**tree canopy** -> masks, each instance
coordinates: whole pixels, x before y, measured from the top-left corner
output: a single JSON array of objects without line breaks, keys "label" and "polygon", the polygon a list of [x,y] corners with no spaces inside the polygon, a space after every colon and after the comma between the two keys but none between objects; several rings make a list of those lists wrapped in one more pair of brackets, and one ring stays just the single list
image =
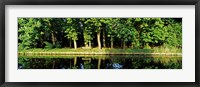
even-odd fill
[{"label": "tree canopy", "polygon": [[182,48],[182,18],[18,18],[18,45],[19,49],[45,48],[47,49],[58,48],[72,48],[76,49],[79,47],[98,47],[100,50],[102,47],[113,48],[121,48],[126,49],[124,48],[143,49],[150,49],[154,47],[164,46],[167,47],[171,47]]}]

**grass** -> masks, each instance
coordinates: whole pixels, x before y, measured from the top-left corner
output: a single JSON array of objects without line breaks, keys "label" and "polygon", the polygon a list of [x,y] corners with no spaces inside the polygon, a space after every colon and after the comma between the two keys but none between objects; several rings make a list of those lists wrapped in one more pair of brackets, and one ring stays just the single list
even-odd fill
[{"label": "grass", "polygon": [[79,48],[75,49],[71,48],[62,48],[46,49],[39,48],[24,50],[18,50],[18,52],[87,52],[91,53],[89,52],[102,53],[182,53],[182,49],[172,48],[156,47],[158,48],[146,49],[134,49],[130,48],[122,49],[113,48],[115,49],[107,48],[103,48],[99,50],[98,48],[86,49]]},{"label": "grass", "polygon": [[182,49],[174,48],[160,47],[155,47],[154,49],[153,47],[153,52],[156,53],[182,53]]}]

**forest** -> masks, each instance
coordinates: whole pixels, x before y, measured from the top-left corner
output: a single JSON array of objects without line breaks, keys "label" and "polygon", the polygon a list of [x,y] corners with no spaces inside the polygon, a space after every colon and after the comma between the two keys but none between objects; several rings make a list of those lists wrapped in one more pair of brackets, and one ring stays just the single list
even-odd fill
[{"label": "forest", "polygon": [[169,48],[182,49],[182,18],[18,18],[18,50],[22,50],[35,49],[39,48],[42,49],[73,49],[77,50],[78,48],[85,49],[98,49],[100,50],[104,48],[115,49],[151,49],[160,47]]}]

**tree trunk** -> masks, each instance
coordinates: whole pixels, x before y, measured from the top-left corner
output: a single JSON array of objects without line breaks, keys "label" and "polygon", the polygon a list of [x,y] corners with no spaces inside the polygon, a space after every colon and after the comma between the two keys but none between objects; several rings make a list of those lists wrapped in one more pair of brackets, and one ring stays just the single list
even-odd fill
[{"label": "tree trunk", "polygon": [[51,34],[52,36],[52,40],[54,46],[55,44],[55,38],[53,32]]},{"label": "tree trunk", "polygon": [[100,32],[101,31],[97,32],[97,38],[98,44],[98,48],[101,49],[101,45],[100,36]]},{"label": "tree trunk", "polygon": [[123,49],[125,49],[125,44],[126,46],[125,40],[123,40]]},{"label": "tree trunk", "polygon": [[71,40],[70,38],[69,41],[70,49],[72,47]]},{"label": "tree trunk", "polygon": [[111,48],[113,48],[113,37],[111,37]]},{"label": "tree trunk", "polygon": [[105,30],[103,30],[103,47],[106,47],[106,45],[105,38],[106,40],[105,34]]},{"label": "tree trunk", "polygon": [[77,49],[77,44],[75,39],[74,42],[74,48]]},{"label": "tree trunk", "polygon": [[131,48],[134,48],[134,43],[132,41]]},{"label": "tree trunk", "polygon": [[85,43],[85,47],[88,47],[88,43]]},{"label": "tree trunk", "polygon": [[89,46],[91,49],[91,41],[89,41]]}]

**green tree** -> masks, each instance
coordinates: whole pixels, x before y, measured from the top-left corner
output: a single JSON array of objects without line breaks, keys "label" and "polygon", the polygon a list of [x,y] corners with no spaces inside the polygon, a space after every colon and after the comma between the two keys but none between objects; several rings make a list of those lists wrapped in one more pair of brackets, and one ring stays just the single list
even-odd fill
[{"label": "green tree", "polygon": [[81,18],[81,22],[80,23],[82,27],[83,31],[84,43],[84,44],[87,48],[89,43],[89,47],[91,48],[91,41],[92,41],[94,37],[93,36],[93,27],[95,27],[91,24],[90,20],[87,20],[87,18]]},{"label": "green tree", "polygon": [[39,19],[31,18],[19,18],[18,21],[19,28],[18,30],[19,34],[18,36],[19,40],[19,44],[17,45],[19,45],[19,49],[27,49],[36,47],[37,43],[36,41],[40,38],[38,36],[40,35],[36,32],[38,32],[37,30],[41,25],[40,21],[37,20]]},{"label": "green tree", "polygon": [[74,48],[77,49],[77,44],[76,40],[78,40],[78,36],[79,32],[78,33],[79,27],[79,20],[74,18],[67,18],[66,20],[66,24],[65,29],[66,27],[65,33],[67,33],[66,36],[67,37],[70,39],[72,39],[74,42]]},{"label": "green tree", "polygon": [[85,21],[85,25],[86,24],[90,23],[90,27],[91,25],[92,27],[97,34],[97,38],[98,48],[101,49],[101,43],[100,34],[101,36],[102,23],[103,19],[97,18],[89,18]]},{"label": "green tree", "polygon": [[182,48],[182,18],[18,18],[18,45],[19,49],[43,48],[50,48],[71,47],[71,43],[74,43],[74,48],[77,49],[77,45],[83,44],[87,47],[96,46],[100,49],[103,47],[107,47],[109,46],[112,48],[121,46],[122,48],[131,47],[137,49],[150,49],[156,47],[169,47]]}]

